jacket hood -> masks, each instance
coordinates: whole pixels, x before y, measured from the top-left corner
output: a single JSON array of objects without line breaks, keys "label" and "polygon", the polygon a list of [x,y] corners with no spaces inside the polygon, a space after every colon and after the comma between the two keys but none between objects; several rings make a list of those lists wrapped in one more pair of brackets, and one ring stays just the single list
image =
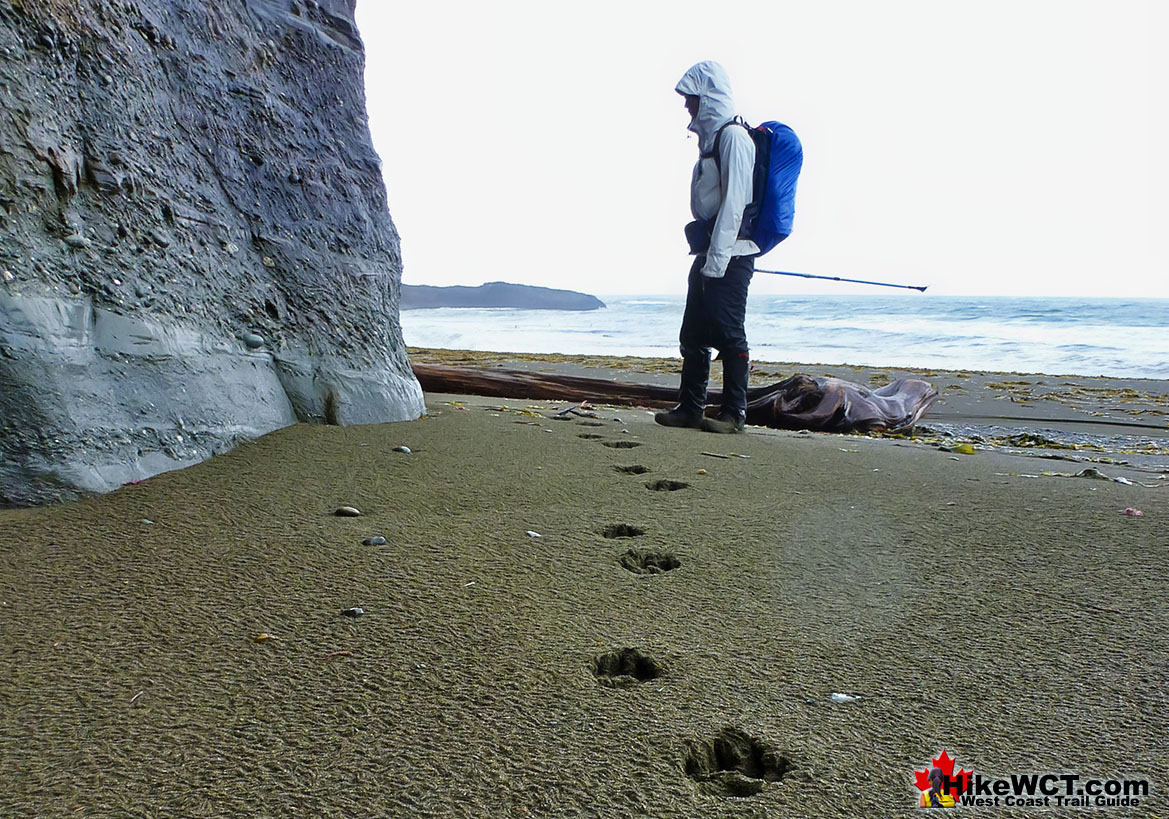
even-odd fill
[{"label": "jacket hood", "polygon": [[698,135],[700,151],[706,153],[712,151],[718,130],[735,116],[732,91],[728,75],[722,65],[713,61],[702,61],[689,68],[675,87],[679,94],[699,96],[700,101],[697,113],[688,128]]}]

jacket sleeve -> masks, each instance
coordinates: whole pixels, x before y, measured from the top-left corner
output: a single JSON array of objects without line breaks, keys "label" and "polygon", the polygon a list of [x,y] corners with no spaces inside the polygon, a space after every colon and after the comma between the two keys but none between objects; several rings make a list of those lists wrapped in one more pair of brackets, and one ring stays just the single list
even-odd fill
[{"label": "jacket sleeve", "polygon": [[714,223],[707,259],[702,271],[703,275],[712,278],[724,277],[741,226],[744,210],[752,199],[755,152],[754,142],[744,128],[733,126],[724,130],[720,143],[720,172],[721,204]]}]

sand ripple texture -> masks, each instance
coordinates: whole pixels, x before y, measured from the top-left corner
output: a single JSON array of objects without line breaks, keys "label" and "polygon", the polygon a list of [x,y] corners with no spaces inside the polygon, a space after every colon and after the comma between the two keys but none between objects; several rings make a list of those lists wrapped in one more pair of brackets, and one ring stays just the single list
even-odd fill
[{"label": "sand ripple texture", "polygon": [[[601,408],[598,419],[552,418],[557,405],[430,395],[431,416],[414,422],[364,427],[296,426],[201,464],[96,498],[52,508],[0,512],[0,816],[261,817],[668,817],[881,816],[907,814],[917,802],[912,775],[945,747],[964,766],[993,774],[1050,770],[1153,778],[1152,804],[1165,805],[1159,774],[1167,747],[1166,491],[1099,481],[1021,480],[1015,456],[985,452],[968,458],[888,440],[765,431],[730,437],[656,427],[645,411]],[[343,504],[363,510],[360,518],[334,516]],[[845,705],[830,701],[833,691],[861,697]],[[1145,507],[1141,519],[1117,514],[1129,506]]]}]

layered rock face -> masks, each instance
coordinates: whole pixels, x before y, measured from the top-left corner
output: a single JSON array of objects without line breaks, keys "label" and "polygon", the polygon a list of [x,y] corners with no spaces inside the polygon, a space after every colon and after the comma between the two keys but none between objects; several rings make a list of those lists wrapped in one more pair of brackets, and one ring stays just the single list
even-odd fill
[{"label": "layered rock face", "polygon": [[0,0],[0,421],[0,504],[31,504],[105,490],[224,451],[239,441],[302,420],[347,424],[410,419],[422,413],[422,393],[409,368],[398,322],[400,254],[365,116],[362,48],[353,20],[353,0],[235,0]]}]

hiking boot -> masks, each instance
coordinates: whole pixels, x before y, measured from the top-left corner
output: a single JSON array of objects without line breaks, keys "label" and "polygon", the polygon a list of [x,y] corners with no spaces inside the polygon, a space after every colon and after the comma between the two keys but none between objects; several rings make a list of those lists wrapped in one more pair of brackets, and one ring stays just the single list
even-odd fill
[{"label": "hiking boot", "polygon": [[720,406],[719,417],[737,415],[741,417],[745,414],[747,403],[749,368],[749,359],[745,353],[729,355],[723,359],[723,392]]},{"label": "hiking boot", "polygon": [[689,428],[699,428],[703,420],[702,414],[686,408],[680,404],[668,411],[660,411],[655,414],[654,418],[657,423],[668,427]]},{"label": "hiking boot", "polygon": [[726,434],[742,433],[745,425],[745,417],[736,413],[726,412],[720,412],[716,418],[706,417],[701,418],[700,429],[708,432]]},{"label": "hiking boot", "polygon": [[684,356],[682,365],[681,378],[677,405],[674,410],[685,409],[700,417],[706,405],[708,381],[710,368],[709,351],[699,351],[699,353]]}]

